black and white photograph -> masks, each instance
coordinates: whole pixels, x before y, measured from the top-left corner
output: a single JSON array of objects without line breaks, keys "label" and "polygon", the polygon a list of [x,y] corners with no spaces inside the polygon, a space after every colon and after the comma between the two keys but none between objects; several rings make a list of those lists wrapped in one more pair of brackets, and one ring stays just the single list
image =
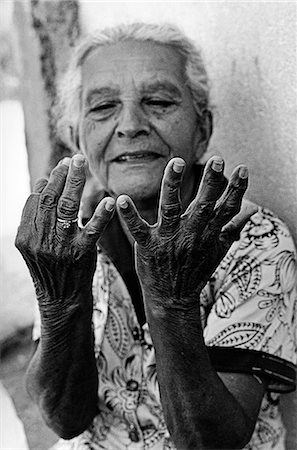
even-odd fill
[{"label": "black and white photograph", "polygon": [[296,389],[297,333],[297,2],[293,1],[118,1],[80,0],[0,0],[0,114],[1,178],[0,427],[0,450],[297,450],[297,402]]}]

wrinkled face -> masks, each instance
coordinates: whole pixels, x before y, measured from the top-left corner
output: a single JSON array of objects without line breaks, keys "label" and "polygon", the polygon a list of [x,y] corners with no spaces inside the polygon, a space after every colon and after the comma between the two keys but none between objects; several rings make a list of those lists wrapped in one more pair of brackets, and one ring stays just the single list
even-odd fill
[{"label": "wrinkled face", "polygon": [[187,171],[184,179],[190,181],[191,172],[195,159],[195,154],[199,156],[199,144],[201,137],[199,124],[189,90],[185,83],[181,58],[172,48],[149,42],[129,41],[96,49],[87,56],[82,67],[82,106],[79,127],[80,146],[87,156],[92,174],[96,176],[111,195],[128,194],[136,201],[155,197],[158,193],[164,169],[168,161],[174,156],[181,156],[187,163]]}]

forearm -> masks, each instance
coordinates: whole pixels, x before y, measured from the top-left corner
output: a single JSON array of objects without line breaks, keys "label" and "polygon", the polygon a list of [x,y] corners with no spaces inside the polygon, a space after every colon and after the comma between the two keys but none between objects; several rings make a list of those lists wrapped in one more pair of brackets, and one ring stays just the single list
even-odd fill
[{"label": "forearm", "polygon": [[86,160],[82,154],[75,154],[72,159],[66,157],[51,171],[49,179],[42,179],[37,183],[24,208],[15,243],[25,260],[33,280],[39,305],[41,320],[41,336],[38,350],[29,367],[27,381],[29,391],[41,410],[46,422],[62,437],[70,438],[82,432],[91,422],[97,411],[97,372],[93,346],[92,321],[93,300],[92,295],[92,283],[96,264],[97,254],[96,245],[113,215],[115,200],[108,196],[99,203],[85,227],[81,228],[76,224],[86,177]]},{"label": "forearm", "polygon": [[120,213],[135,241],[136,268],[143,290],[147,317],[156,354],[157,374],[165,417],[169,431],[178,449],[217,448],[240,448],[246,443],[252,433],[263,391],[259,389],[256,401],[250,406],[242,394],[245,386],[235,393],[234,384],[227,382],[230,392],[210,364],[203,339],[199,310],[199,292],[212,275],[251,215],[255,212],[254,208],[239,213],[242,197],[247,187],[247,167],[239,166],[233,171],[226,189],[223,173],[223,160],[214,156],[206,165],[196,197],[189,204],[181,198],[182,175],[185,162],[179,158],[173,158],[166,167],[161,187],[157,223],[150,225],[142,219],[131,200],[126,195],[120,196],[117,201]]},{"label": "forearm", "polygon": [[85,430],[94,418],[97,411],[97,396],[98,378],[93,346],[93,335],[91,325],[92,310],[85,305],[92,305],[91,292],[80,294],[82,298],[68,301],[64,299],[64,307],[67,303],[72,306],[63,308],[56,302],[52,301],[51,309],[41,314],[41,336],[39,345],[28,369],[27,382],[28,391],[38,405],[47,424],[60,436],[64,438],[71,438]]},{"label": "forearm", "polygon": [[250,438],[254,425],[245,413],[242,407],[228,390],[211,365],[204,342],[202,329],[200,324],[199,305],[191,311],[181,310],[166,310],[149,308],[151,302],[146,301],[147,306],[146,310],[151,334],[156,354],[157,375],[160,388],[161,400],[165,418],[171,436],[178,449],[219,448],[242,448]]}]

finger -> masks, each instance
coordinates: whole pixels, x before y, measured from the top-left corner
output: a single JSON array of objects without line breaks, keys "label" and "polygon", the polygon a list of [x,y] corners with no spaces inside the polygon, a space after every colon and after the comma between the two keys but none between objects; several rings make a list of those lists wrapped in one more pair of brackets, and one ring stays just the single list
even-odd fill
[{"label": "finger", "polygon": [[182,180],[182,177],[185,165],[185,161],[180,158],[173,158],[168,164],[165,169],[161,187],[158,221],[160,225],[160,233],[171,231],[176,227],[180,220],[181,209],[182,211],[180,196],[180,188]]},{"label": "finger", "polygon": [[213,214],[214,208],[217,201],[220,197],[226,185],[226,180],[223,173],[224,167],[224,162],[222,158],[218,156],[213,156],[206,164],[198,192],[195,198],[182,216],[183,219],[191,218],[188,224],[188,228],[194,229],[197,236],[203,230]]},{"label": "finger", "polygon": [[219,230],[230,221],[233,217],[239,213],[243,196],[247,188],[248,184],[248,169],[243,165],[237,167],[233,172],[231,176],[226,190],[218,202],[214,212],[216,213],[209,223],[209,229],[215,229]]},{"label": "finger", "polygon": [[37,194],[42,192],[43,190],[46,186],[48,182],[48,179],[44,178],[38,178],[34,184],[32,192]]},{"label": "finger", "polygon": [[68,169],[70,162],[70,158],[66,157],[51,171],[49,179],[40,196],[40,202],[41,210],[55,209],[59,198],[63,190],[68,171]]},{"label": "finger", "polygon": [[131,235],[140,246],[147,246],[150,238],[150,227],[147,222],[142,219],[139,214],[134,204],[130,198],[126,195],[120,195],[117,200],[117,205],[119,213],[125,222]]},{"label": "finger", "polygon": [[30,240],[32,229],[32,227],[35,227],[35,221],[39,205],[39,194],[32,193],[28,198],[24,207],[22,213],[20,224],[17,231],[17,235],[15,241],[15,245],[18,249],[18,250],[22,252],[22,248],[26,248]]},{"label": "finger", "polygon": [[241,211],[228,222],[223,228],[219,238],[222,243],[229,249],[232,243],[240,238],[240,234],[246,224],[250,219],[252,215],[258,212],[258,207],[250,201],[244,200],[242,206]]},{"label": "finger", "polygon": [[100,202],[96,208],[92,217],[83,230],[80,236],[80,242],[84,248],[88,247],[90,248],[94,246],[98,240],[102,235],[106,227],[110,221],[113,215],[115,208],[115,200],[110,197],[106,197]]},{"label": "finger", "polygon": [[[63,192],[58,202],[57,211],[57,216],[60,220],[65,221],[72,221],[77,219],[78,212],[83,189],[85,183],[86,177],[85,167],[86,161],[84,156],[80,154],[76,154],[72,159],[70,165],[68,173]],[[62,222],[58,222],[58,225]]]}]

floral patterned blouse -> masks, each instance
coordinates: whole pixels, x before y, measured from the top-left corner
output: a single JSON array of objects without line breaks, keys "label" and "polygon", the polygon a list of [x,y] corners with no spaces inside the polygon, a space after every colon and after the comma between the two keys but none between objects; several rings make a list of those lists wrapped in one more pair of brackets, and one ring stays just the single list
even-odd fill
[{"label": "floral patterned blouse", "polygon": [[[260,208],[243,229],[240,240],[234,243],[201,294],[201,314],[205,340],[213,366],[219,372],[243,372],[267,377],[269,381],[267,391],[264,396],[254,432],[246,450],[284,449],[285,432],[278,406],[279,394],[294,390],[295,380],[297,315],[296,268],[296,255],[292,239],[286,226],[268,210]],[[99,249],[97,266],[93,284],[94,307],[93,322],[99,382],[98,399],[99,414],[95,418],[90,428],[72,440],[59,440],[53,450],[85,450],[89,449],[128,450],[151,450],[174,449],[163,416],[158,386],[154,350],[147,324],[140,326],[129,292],[122,278],[109,256]]]}]

